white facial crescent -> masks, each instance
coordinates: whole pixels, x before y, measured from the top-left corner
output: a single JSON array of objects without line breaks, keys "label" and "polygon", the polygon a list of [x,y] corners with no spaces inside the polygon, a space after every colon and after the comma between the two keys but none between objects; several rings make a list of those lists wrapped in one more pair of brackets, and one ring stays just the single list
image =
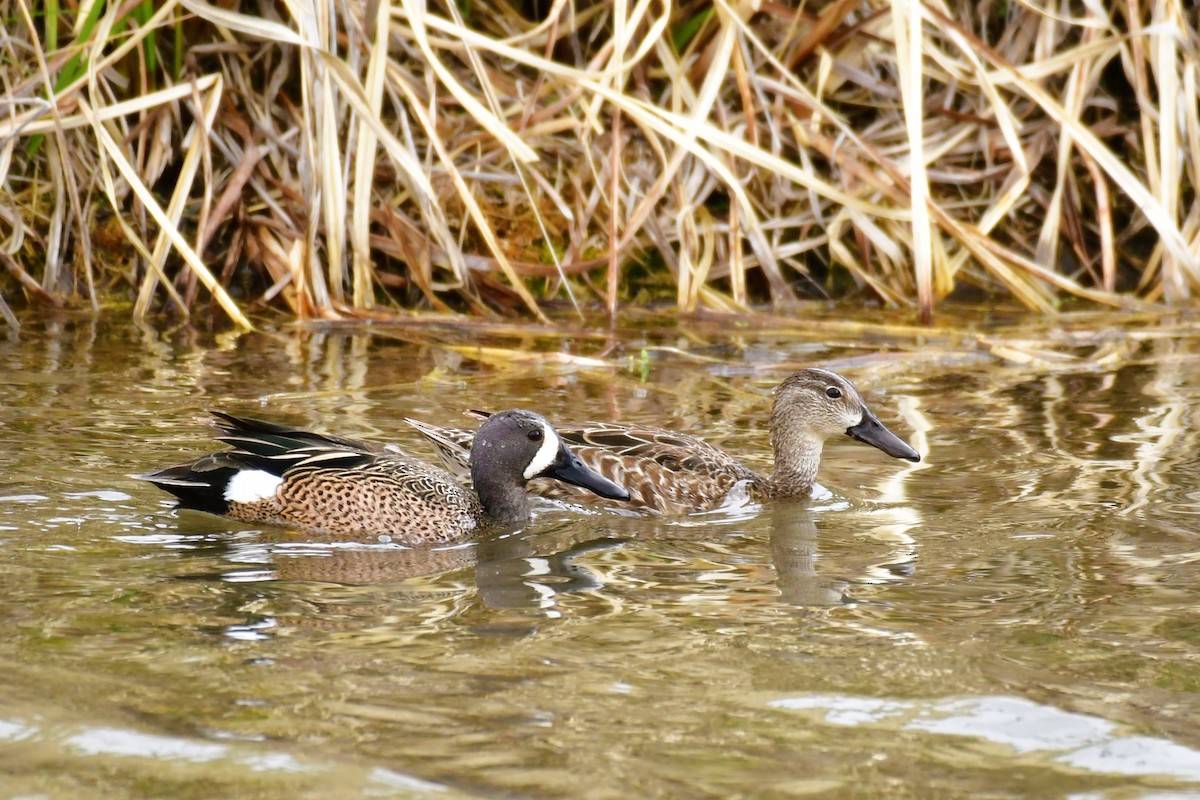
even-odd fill
[{"label": "white facial crescent", "polygon": [[556,460],[560,445],[559,438],[551,426],[543,420],[543,442],[526,469],[523,476],[526,480],[530,480],[545,471]]}]

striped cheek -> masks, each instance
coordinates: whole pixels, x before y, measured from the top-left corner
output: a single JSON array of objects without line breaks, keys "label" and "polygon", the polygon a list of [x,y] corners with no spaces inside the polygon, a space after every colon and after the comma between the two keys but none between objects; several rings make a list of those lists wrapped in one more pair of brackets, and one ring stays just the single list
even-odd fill
[{"label": "striped cheek", "polygon": [[543,422],[543,441],[522,476],[527,480],[533,479],[547,470],[556,460],[561,446],[558,435],[548,424]]},{"label": "striped cheek", "polygon": [[224,499],[231,503],[252,503],[274,497],[278,488],[282,482],[282,478],[262,470],[241,470],[233,475],[226,486],[224,492]]}]

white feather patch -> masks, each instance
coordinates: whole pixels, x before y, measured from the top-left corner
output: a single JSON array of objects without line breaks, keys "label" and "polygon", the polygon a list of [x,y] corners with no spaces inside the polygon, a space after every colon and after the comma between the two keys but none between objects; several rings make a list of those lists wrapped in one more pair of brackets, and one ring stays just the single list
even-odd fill
[{"label": "white feather patch", "polygon": [[262,470],[241,470],[233,475],[226,487],[224,493],[224,500],[233,503],[252,503],[273,497],[282,482],[282,478]]},{"label": "white feather patch", "polygon": [[523,476],[527,481],[541,474],[553,464],[557,457],[560,446],[559,438],[551,426],[547,422],[542,422],[543,430],[543,442],[526,469]]}]

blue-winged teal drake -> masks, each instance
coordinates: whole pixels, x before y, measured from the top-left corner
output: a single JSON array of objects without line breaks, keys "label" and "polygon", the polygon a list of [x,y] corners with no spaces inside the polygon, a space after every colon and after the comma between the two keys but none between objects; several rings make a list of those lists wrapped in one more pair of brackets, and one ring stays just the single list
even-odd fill
[{"label": "blue-winged teal drake", "polygon": [[[623,507],[674,515],[719,507],[738,482],[744,482],[753,498],[803,498],[811,495],[825,439],[842,433],[897,458],[920,462],[920,455],[879,421],[850,381],[833,371],[813,368],[794,372],[776,388],[770,428],[776,466],[772,475],[760,475],[730,455],[699,438],[662,429],[596,422],[558,427],[560,434],[590,468],[628,489],[631,498]],[[434,443],[444,464],[452,471],[463,475],[472,438],[472,432],[408,421]],[[532,493],[587,503],[589,497],[537,480],[528,487]]]},{"label": "blue-winged teal drake", "polygon": [[278,524],[337,535],[386,533],[396,542],[413,545],[445,543],[463,539],[486,524],[515,525],[530,519],[526,484],[535,477],[553,478],[618,501],[630,497],[624,488],[587,467],[565,444],[545,417],[526,410],[510,410],[491,415],[475,435],[468,461],[474,492],[438,466],[408,456],[397,448],[324,435],[214,411],[215,425],[229,449],[180,465],[137,476],[178,497],[181,506],[253,523]]}]

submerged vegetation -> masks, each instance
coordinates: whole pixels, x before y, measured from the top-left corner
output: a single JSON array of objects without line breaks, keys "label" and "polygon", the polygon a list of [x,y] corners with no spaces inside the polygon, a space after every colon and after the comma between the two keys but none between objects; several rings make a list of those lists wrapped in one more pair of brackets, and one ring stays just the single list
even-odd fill
[{"label": "submerged vegetation", "polygon": [[98,305],[132,297],[133,315],[184,314],[214,307],[239,326],[261,307],[277,306],[300,318],[386,318],[411,308],[545,314],[550,307],[669,300],[682,309],[738,309],[811,297],[853,295],[930,314],[941,297],[1002,293],[1045,313],[1071,298],[1115,307],[1186,303],[1200,288],[1200,10],[1182,0],[1100,3],[823,0],[814,3],[537,0],[428,4],[414,0],[209,3],[196,0],[122,3],[0,0],[4,29],[0,123],[0,311],[14,328],[13,304]]}]

